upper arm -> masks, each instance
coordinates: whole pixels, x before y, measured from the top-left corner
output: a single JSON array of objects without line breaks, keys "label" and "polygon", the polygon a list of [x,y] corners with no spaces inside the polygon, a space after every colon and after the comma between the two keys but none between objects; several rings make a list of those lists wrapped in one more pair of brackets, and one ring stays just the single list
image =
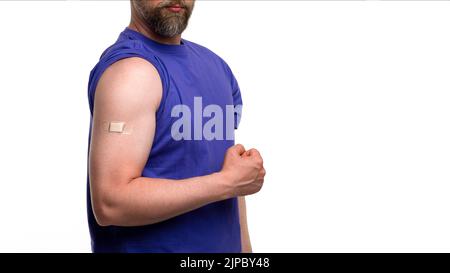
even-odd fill
[{"label": "upper arm", "polygon": [[[155,129],[155,115],[162,97],[162,86],[160,77],[154,66],[142,58],[127,58],[115,63],[105,70],[98,83],[95,94],[89,161],[89,172],[92,198],[95,207],[96,201],[106,201],[108,191],[114,191],[135,178],[140,177],[149,155],[153,140]],[[109,122],[124,122],[131,134],[112,133],[107,130]]]}]

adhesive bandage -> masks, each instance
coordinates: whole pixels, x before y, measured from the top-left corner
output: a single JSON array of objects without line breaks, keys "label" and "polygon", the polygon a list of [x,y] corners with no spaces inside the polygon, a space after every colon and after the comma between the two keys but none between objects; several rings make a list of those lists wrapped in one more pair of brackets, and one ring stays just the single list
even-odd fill
[{"label": "adhesive bandage", "polygon": [[130,126],[126,126],[128,125],[124,122],[115,121],[111,122],[105,122],[103,123],[103,127],[104,131],[106,131],[110,133],[123,134],[129,135],[132,131]]}]

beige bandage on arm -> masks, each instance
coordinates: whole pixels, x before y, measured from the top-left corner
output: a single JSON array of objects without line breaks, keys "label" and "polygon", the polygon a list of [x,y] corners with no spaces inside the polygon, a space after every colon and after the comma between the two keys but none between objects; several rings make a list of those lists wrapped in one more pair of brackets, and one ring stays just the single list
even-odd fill
[{"label": "beige bandage on arm", "polygon": [[110,133],[123,134],[128,135],[132,133],[132,128],[125,123],[126,122],[116,121],[112,121],[110,122],[104,122],[102,128],[103,126],[103,130]]}]

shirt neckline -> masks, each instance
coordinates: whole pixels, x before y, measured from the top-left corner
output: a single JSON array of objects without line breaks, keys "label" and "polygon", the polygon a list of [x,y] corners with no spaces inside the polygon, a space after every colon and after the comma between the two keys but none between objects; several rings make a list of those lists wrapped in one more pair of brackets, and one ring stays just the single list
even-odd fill
[{"label": "shirt neckline", "polygon": [[141,33],[134,30],[128,27],[126,27],[124,31],[124,33],[133,38],[136,39],[140,40],[151,47],[151,48],[156,50],[160,52],[167,53],[171,54],[184,55],[187,53],[187,45],[186,40],[182,39],[181,38],[181,43],[180,45],[176,45],[164,44],[156,41],[146,36]]}]

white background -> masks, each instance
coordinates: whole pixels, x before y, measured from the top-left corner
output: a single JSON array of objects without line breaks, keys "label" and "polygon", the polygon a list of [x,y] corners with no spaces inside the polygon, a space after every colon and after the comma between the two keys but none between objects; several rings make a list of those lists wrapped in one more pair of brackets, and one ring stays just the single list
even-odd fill
[{"label": "white background", "polygon": [[[450,252],[450,246],[450,127],[450,15],[450,2],[356,2],[200,1],[197,6],[184,38],[205,45],[220,55],[229,63],[240,83],[246,105],[237,141],[262,150],[268,173],[264,190],[248,199],[249,222],[254,251],[263,252]],[[86,186],[86,162],[89,121],[87,90],[88,75],[103,50],[113,42],[129,21],[129,1],[99,2],[33,2],[1,2],[0,7],[0,167],[0,252],[90,252],[85,202]]]}]

